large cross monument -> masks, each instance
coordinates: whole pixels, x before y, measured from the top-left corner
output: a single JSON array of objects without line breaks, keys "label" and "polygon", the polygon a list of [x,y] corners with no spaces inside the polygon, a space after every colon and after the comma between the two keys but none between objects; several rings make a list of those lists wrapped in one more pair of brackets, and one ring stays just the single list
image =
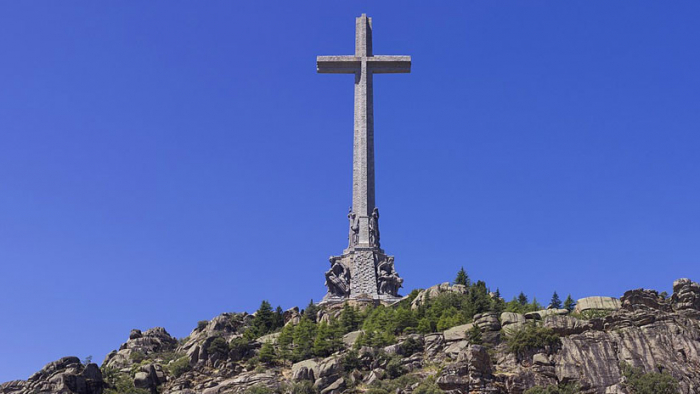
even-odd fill
[{"label": "large cross monument", "polygon": [[342,56],[317,56],[317,72],[324,73],[354,74],[355,85],[354,92],[354,129],[352,206],[348,214],[349,224],[348,246],[340,256],[331,256],[330,261],[331,267],[326,273],[326,285],[329,291],[321,303],[343,302],[349,299],[391,302],[399,299],[398,291],[403,281],[394,269],[394,258],[385,254],[380,247],[380,242],[378,222],[379,214],[375,204],[373,90],[373,73],[409,73],[411,65],[410,56],[397,56],[373,55],[372,46],[372,20],[364,14],[356,19],[355,55]]}]

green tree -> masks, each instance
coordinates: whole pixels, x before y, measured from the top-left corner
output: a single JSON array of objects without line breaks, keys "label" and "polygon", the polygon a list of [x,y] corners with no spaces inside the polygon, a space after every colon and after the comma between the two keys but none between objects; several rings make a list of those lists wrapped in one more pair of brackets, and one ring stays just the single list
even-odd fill
[{"label": "green tree", "polygon": [[506,304],[505,300],[501,297],[499,289],[497,288],[491,300],[491,310],[495,312],[501,313],[502,312],[506,309]]},{"label": "green tree", "polygon": [[406,328],[415,327],[419,324],[414,314],[410,309],[406,308],[400,308],[395,311],[394,315],[395,325],[395,333],[398,334],[402,333]]},{"label": "green tree", "polygon": [[562,305],[562,303],[556,291],[554,291],[550,302],[549,307],[556,309],[561,309]]},{"label": "green tree", "polygon": [[526,312],[529,312],[536,311],[544,309],[542,305],[537,301],[535,297],[533,297],[533,299],[531,303],[527,305],[526,310]]},{"label": "green tree", "polygon": [[665,372],[656,372],[646,373],[641,369],[633,367],[626,363],[620,365],[622,373],[627,379],[627,384],[635,394],[675,394],[680,392],[680,388],[678,382],[669,374]]},{"label": "green tree", "polygon": [[340,314],[340,324],[343,329],[344,333],[346,333],[357,330],[359,326],[359,320],[357,312],[353,307],[346,303],[343,308]]},{"label": "green tree", "polygon": [[292,358],[296,361],[300,361],[313,357],[313,346],[315,338],[316,325],[304,315],[301,319],[299,324],[294,329],[293,339],[294,345],[292,353]]},{"label": "green tree", "polygon": [[424,318],[420,319],[417,327],[417,331],[420,333],[427,334],[435,331],[436,327],[436,323],[434,324],[431,322],[430,318],[426,317],[422,317]]},{"label": "green tree", "polygon": [[293,348],[294,334],[295,326],[292,324],[288,324],[282,329],[278,338],[278,345],[280,356],[283,360],[292,361],[292,352]]},{"label": "green tree", "polygon": [[461,324],[465,324],[466,320],[463,314],[459,313],[456,308],[452,307],[445,310],[440,317],[437,323],[437,327],[436,327],[438,331],[443,331],[450,328]]},{"label": "green tree", "polygon": [[273,322],[273,327],[272,329],[273,331],[279,328],[284,326],[284,313],[281,307],[282,306],[277,306],[276,310],[275,311]]},{"label": "green tree", "polygon": [[527,306],[528,304],[528,299],[526,295],[521,291],[519,295],[518,296],[518,302],[523,306]]},{"label": "green tree", "polygon": [[507,302],[505,306],[505,311],[509,312],[518,313],[523,313],[524,311],[524,307],[516,297],[514,297],[511,301]]},{"label": "green tree", "polygon": [[565,300],[563,306],[563,307],[571,312],[574,310],[576,303],[572,298],[570,294],[569,294]]},{"label": "green tree", "polygon": [[273,345],[267,340],[262,346],[259,353],[259,359],[262,363],[270,365],[276,361],[277,357]]},{"label": "green tree", "polygon": [[264,335],[273,331],[276,327],[276,318],[269,301],[263,300],[259,308],[255,313],[251,326],[252,326],[252,333],[257,337]]},{"label": "green tree", "polygon": [[311,299],[309,303],[305,309],[304,310],[304,315],[308,318],[313,322],[317,322],[317,315],[319,310],[315,303],[314,305],[313,299]]},{"label": "green tree", "polygon": [[470,285],[470,280],[466,272],[462,266],[461,268],[458,272],[456,277],[454,281],[454,284],[467,286],[468,288]]},{"label": "green tree", "polygon": [[316,334],[312,349],[314,355],[318,357],[326,357],[330,355],[333,351],[333,345],[331,341],[333,335],[331,329],[328,324],[324,321],[317,325]]}]

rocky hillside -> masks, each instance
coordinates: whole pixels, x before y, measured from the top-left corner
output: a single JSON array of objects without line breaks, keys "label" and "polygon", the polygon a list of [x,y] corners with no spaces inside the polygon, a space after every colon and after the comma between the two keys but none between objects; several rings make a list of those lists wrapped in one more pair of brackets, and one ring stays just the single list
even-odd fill
[{"label": "rocky hillside", "polygon": [[621,298],[593,297],[578,300],[575,310],[554,308],[526,311],[483,291],[486,286],[441,284],[415,293],[393,306],[350,305],[322,308],[311,307],[274,312],[265,303],[255,315],[226,313],[198,324],[188,337],[177,341],[162,328],[132,330],[127,341],[107,356],[101,367],[92,363],[82,364],[77,357],[66,357],[47,365],[27,380],[0,384],[0,394],[59,393],[98,394],[136,393],[203,394],[335,393],[408,394],[443,393],[700,393],[700,285],[684,278],[674,283],[671,297],[645,289],[629,290]]}]

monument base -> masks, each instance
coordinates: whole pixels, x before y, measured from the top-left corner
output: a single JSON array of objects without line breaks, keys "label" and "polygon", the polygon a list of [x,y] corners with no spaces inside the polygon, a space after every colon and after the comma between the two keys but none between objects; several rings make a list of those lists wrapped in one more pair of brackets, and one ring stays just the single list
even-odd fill
[{"label": "monument base", "polygon": [[394,270],[394,257],[385,254],[382,249],[375,247],[355,247],[346,249],[342,256],[334,256],[330,257],[331,269],[326,274],[326,280],[329,291],[319,304],[328,304],[343,303],[351,300],[363,303],[368,302],[390,304],[403,299],[398,293],[403,281]]}]

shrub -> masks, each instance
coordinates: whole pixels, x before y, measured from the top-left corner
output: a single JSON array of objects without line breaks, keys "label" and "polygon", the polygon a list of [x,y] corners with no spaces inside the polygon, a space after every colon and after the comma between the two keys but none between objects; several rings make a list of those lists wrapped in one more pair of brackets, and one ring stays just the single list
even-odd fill
[{"label": "shrub", "polygon": [[292,383],[288,390],[284,391],[293,394],[314,394],[318,391],[313,387],[313,383],[309,381],[302,381],[293,383]]},{"label": "shrub", "polygon": [[[366,391],[365,394],[369,393],[370,391],[377,394],[394,393],[398,391],[402,392],[419,382],[424,381],[419,377],[412,374],[406,374],[394,379],[377,380],[371,383],[369,390]],[[426,394],[434,394],[432,393],[423,393]]]},{"label": "shrub", "polygon": [[346,371],[351,371],[360,368],[361,364],[359,356],[357,350],[350,350],[345,354],[341,360],[343,366]]},{"label": "shrub", "polygon": [[274,392],[273,390],[266,386],[261,384],[257,384],[249,388],[245,391],[245,394],[273,394]]},{"label": "shrub", "polygon": [[105,390],[103,394],[150,394],[150,391],[142,389],[135,388],[133,381],[128,375],[118,372],[118,370],[109,368],[105,368],[103,371],[104,380],[111,386]]},{"label": "shrub", "polygon": [[506,337],[508,351],[517,355],[519,355],[529,350],[545,348],[552,348],[558,346],[560,342],[559,336],[552,331],[554,330],[547,328],[538,326],[533,323],[529,323],[519,330],[512,333]]},{"label": "shrub", "polygon": [[423,350],[423,346],[421,342],[412,337],[410,337],[401,343],[401,348],[406,356],[410,356],[414,354]]},{"label": "shrub", "polygon": [[211,341],[207,347],[207,354],[213,355],[214,354],[220,354],[224,355],[228,353],[229,349],[225,339],[222,337],[216,337]]},{"label": "shrub", "polygon": [[434,382],[424,381],[413,391],[413,394],[442,394],[444,393]]},{"label": "shrub", "polygon": [[580,391],[580,387],[576,384],[569,383],[571,384],[550,385],[545,387],[533,387],[525,391],[524,394],[578,394]]},{"label": "shrub", "polygon": [[397,378],[404,374],[405,370],[401,362],[403,358],[396,356],[390,359],[386,366],[386,371],[390,378]]},{"label": "shrub", "polygon": [[600,318],[603,318],[611,314],[611,310],[589,310],[579,313],[571,313],[570,316],[580,319],[584,320],[588,320]]},{"label": "shrub", "polygon": [[191,369],[189,362],[189,358],[186,356],[182,357],[169,363],[167,367],[170,373],[176,378],[180,376]]},{"label": "shrub", "polygon": [[467,332],[467,338],[470,344],[480,345],[483,341],[482,340],[482,336],[481,331],[478,325],[474,324],[471,329]]},{"label": "shrub", "polygon": [[197,328],[198,331],[200,331],[204,329],[208,324],[208,321],[206,320],[200,320],[202,321],[198,321]]},{"label": "shrub", "polygon": [[669,374],[663,371],[659,372],[646,373],[641,369],[633,367],[623,362],[621,365],[622,374],[627,378],[627,384],[635,394],[678,394],[680,390],[678,382]]},{"label": "shrub", "polygon": [[132,362],[137,363],[139,363],[146,359],[146,355],[143,353],[139,351],[132,351],[129,356],[129,358]]}]

